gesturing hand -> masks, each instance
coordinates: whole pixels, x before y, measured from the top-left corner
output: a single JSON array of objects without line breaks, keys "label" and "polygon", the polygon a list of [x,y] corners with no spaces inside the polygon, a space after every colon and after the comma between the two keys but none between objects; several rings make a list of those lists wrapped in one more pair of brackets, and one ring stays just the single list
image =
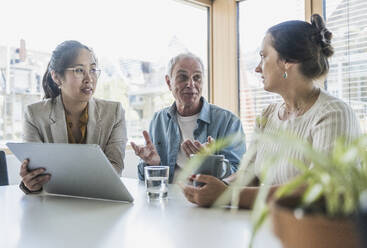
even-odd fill
[{"label": "gesturing hand", "polygon": [[141,158],[146,163],[150,165],[159,165],[161,161],[160,158],[159,154],[158,154],[156,149],[151,140],[147,131],[143,131],[143,134],[146,144],[145,146],[139,146],[137,145],[133,142],[130,143],[135,152],[135,154]]},{"label": "gesturing hand", "polygon": [[181,147],[188,157],[192,154],[196,154],[197,153],[202,149],[203,149],[212,142],[215,140],[210,136],[209,136],[206,143],[202,144],[198,141],[197,140],[193,141],[192,141],[189,139],[185,140],[181,145]]}]

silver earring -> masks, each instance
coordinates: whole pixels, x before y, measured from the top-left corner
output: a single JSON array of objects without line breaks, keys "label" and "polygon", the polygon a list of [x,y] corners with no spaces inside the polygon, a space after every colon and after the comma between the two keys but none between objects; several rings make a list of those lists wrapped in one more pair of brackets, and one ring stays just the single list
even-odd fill
[{"label": "silver earring", "polygon": [[286,79],[288,75],[286,71],[285,71],[283,75],[283,78]]}]

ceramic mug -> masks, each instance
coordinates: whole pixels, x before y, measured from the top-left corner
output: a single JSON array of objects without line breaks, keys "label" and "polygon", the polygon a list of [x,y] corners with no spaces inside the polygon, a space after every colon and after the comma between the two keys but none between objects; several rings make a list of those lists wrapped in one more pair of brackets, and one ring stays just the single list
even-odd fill
[{"label": "ceramic mug", "polygon": [[[223,179],[231,175],[231,169],[230,164],[228,160],[224,158],[224,155],[208,155],[202,163],[198,168],[194,170],[194,174],[199,174],[210,175],[215,177],[219,179]],[[206,183],[202,183],[194,181],[194,183],[193,181],[194,186],[202,186]],[[194,156],[196,155],[191,155],[190,158]]]}]

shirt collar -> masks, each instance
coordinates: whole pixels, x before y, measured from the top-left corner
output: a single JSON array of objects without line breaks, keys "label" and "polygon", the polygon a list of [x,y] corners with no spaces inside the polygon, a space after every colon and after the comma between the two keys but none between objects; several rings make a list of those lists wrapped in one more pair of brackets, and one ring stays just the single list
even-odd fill
[{"label": "shirt collar", "polygon": [[[198,119],[207,123],[210,124],[210,105],[203,96],[202,98],[201,96],[200,100],[203,104]],[[176,116],[177,110],[177,108],[175,102],[174,102],[168,110],[168,112],[167,114],[169,118],[172,118],[174,116]]]},{"label": "shirt collar", "polygon": [[209,124],[210,124],[210,105],[203,96],[202,98],[201,96],[201,102],[202,100],[203,104],[199,117],[199,119]]}]

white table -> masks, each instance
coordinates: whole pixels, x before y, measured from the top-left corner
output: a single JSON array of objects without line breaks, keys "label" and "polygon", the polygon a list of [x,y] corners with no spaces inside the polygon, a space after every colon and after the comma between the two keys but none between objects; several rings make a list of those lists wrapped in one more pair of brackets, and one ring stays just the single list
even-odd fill
[{"label": "white table", "polygon": [[[148,202],[145,193],[145,185],[137,180],[124,178],[123,181],[135,199],[133,204],[46,195],[24,195],[17,186],[0,186],[0,248],[15,247],[124,247],[128,248],[141,247],[147,248],[182,247],[188,248],[227,247],[246,247],[249,241],[251,228],[250,211],[241,210],[235,213],[225,209],[209,209],[197,207],[186,200],[178,187],[170,184],[168,200],[161,202]],[[255,247],[282,247],[272,233],[268,223],[260,232],[256,239]]]}]

